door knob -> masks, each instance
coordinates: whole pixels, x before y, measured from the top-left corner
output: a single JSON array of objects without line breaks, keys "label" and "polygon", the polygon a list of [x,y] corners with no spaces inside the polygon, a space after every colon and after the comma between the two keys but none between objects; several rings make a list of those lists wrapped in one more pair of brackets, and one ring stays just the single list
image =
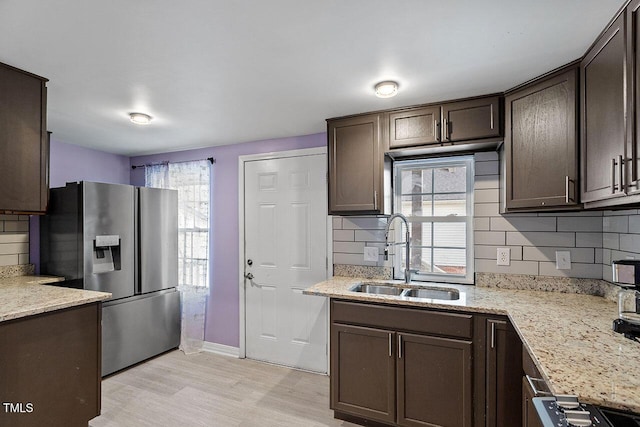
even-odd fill
[{"label": "door knob", "polygon": [[250,273],[245,274],[245,278],[250,279],[248,280],[253,280],[254,277],[252,273],[248,272]]},{"label": "door knob", "polygon": [[247,263],[250,267],[253,263],[252,259],[248,259],[247,262]]}]

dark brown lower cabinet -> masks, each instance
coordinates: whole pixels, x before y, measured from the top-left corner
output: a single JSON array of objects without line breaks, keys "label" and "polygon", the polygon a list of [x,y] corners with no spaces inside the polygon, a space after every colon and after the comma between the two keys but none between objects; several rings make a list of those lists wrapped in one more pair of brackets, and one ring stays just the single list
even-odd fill
[{"label": "dark brown lower cabinet", "polygon": [[517,426],[521,420],[522,343],[519,337],[511,325],[507,320],[487,319],[486,344],[487,351],[486,364],[486,426],[506,427]]},{"label": "dark brown lower cabinet", "polygon": [[446,338],[398,333],[397,380],[398,388],[397,392],[398,424],[402,426],[472,426],[472,342]]},{"label": "dark brown lower cabinet", "polygon": [[93,303],[76,307],[41,314],[0,323],[0,426],[38,427],[43,426],[87,426],[89,420],[100,414],[101,394],[101,303]]},{"label": "dark brown lower cabinet", "polygon": [[532,400],[535,396],[536,397],[533,390],[529,384],[526,377],[522,377],[522,427],[543,427],[539,417],[538,416]]},{"label": "dark brown lower cabinet", "polygon": [[[360,423],[374,421],[385,425],[473,427],[473,372],[472,315],[360,303],[331,301],[331,406],[337,417]],[[438,324],[448,337],[432,335],[426,332],[438,329]]]}]

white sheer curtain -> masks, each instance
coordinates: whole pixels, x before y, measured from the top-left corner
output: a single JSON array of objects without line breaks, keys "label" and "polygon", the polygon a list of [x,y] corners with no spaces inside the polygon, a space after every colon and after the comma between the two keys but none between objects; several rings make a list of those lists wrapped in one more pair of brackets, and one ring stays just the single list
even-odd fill
[{"label": "white sheer curtain", "polygon": [[182,316],[182,325],[180,349],[187,354],[199,352],[203,347],[206,302],[209,290],[209,250],[210,184],[211,162],[204,160],[190,162],[168,163],[146,166],[145,171],[145,186],[178,190],[178,288],[181,292]]}]

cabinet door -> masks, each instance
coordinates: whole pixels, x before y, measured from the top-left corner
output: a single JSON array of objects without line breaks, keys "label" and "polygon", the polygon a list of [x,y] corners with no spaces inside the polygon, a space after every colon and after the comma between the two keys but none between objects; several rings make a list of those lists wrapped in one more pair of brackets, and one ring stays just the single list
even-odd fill
[{"label": "cabinet door", "polygon": [[486,426],[509,427],[518,425],[521,421],[522,416],[521,409],[522,349],[522,344],[517,334],[507,321],[488,319],[487,323],[486,392]]},{"label": "cabinet door", "polygon": [[522,427],[543,427],[532,400],[535,395],[526,378],[527,377],[522,377]]},{"label": "cabinet door", "polygon": [[452,103],[442,105],[442,142],[452,142],[478,139],[501,136],[500,123],[499,96]]},{"label": "cabinet door", "polygon": [[619,160],[625,156],[624,152],[626,141],[625,105],[626,99],[625,86],[625,15],[621,14],[612,25],[587,54],[581,63],[581,107],[582,115],[581,138],[581,197],[583,202],[591,202],[624,195],[623,168]]},{"label": "cabinet door", "polygon": [[418,108],[391,113],[389,115],[389,149],[399,148],[440,143],[440,106],[434,106],[430,107]]},{"label": "cabinet door", "polygon": [[398,333],[398,424],[404,426],[442,426],[459,427],[472,425],[472,343],[468,341],[400,333]]},{"label": "cabinet door", "polygon": [[337,324],[333,323],[331,327],[331,406],[333,410],[384,422],[395,422],[395,382],[394,333],[386,330]]},{"label": "cabinet door", "polygon": [[45,211],[48,199],[48,137],[46,131],[46,89],[44,80],[0,63],[0,182],[0,211],[41,213]]},{"label": "cabinet door", "polygon": [[577,71],[575,68],[560,75],[548,79],[511,94],[505,98],[505,142],[504,146],[506,166],[506,209],[559,207],[576,206],[578,197],[577,176],[577,157],[576,77]]},{"label": "cabinet door", "polygon": [[332,120],[328,122],[329,182],[329,207],[330,213],[381,213],[382,197],[381,191],[382,185],[383,151],[381,147],[380,113],[350,118]]},{"label": "cabinet door", "polygon": [[627,105],[628,118],[627,123],[628,141],[626,158],[628,162],[626,169],[627,175],[626,179],[628,193],[633,194],[640,193],[640,53],[639,49],[640,45],[640,0],[634,0],[627,6],[626,13],[626,19],[627,29],[626,33],[627,65],[628,96]]}]

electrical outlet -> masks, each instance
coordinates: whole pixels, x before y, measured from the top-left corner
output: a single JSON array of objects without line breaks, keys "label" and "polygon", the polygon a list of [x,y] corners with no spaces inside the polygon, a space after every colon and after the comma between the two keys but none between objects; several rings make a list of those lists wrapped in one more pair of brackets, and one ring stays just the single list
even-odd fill
[{"label": "electrical outlet", "polygon": [[497,265],[505,266],[509,266],[510,264],[510,248],[497,248]]},{"label": "electrical outlet", "polygon": [[567,270],[571,269],[571,260],[570,251],[556,251],[556,269],[563,270]]},{"label": "electrical outlet", "polygon": [[369,261],[376,262],[378,261],[379,253],[379,248],[377,247],[371,247],[365,246],[364,249],[364,261]]}]

